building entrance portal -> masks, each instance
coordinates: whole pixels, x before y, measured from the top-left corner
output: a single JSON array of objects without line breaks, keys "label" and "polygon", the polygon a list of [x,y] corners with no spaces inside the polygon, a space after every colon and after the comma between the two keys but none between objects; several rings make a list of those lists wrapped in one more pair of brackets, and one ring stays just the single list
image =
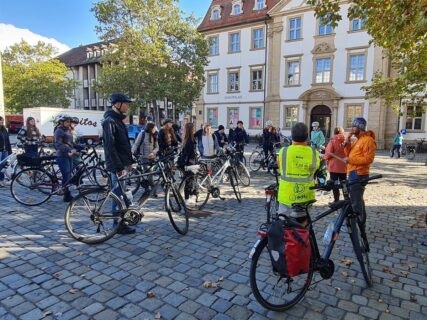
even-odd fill
[{"label": "building entrance portal", "polygon": [[[317,105],[312,109],[311,114],[310,127],[311,123],[316,121],[319,122],[320,129],[322,130],[324,134],[327,139],[330,138],[331,134],[331,117],[332,113],[330,108],[328,106],[322,105]],[[311,129],[312,131],[312,126]]]}]

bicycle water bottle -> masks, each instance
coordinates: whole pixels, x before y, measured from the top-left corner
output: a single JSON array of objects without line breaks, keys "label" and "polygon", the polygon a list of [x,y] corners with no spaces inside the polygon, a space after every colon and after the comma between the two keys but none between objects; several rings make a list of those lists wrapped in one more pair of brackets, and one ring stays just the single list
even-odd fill
[{"label": "bicycle water bottle", "polygon": [[332,239],[334,228],[334,223],[332,220],[328,225],[323,238],[322,243],[326,245],[330,243]]}]

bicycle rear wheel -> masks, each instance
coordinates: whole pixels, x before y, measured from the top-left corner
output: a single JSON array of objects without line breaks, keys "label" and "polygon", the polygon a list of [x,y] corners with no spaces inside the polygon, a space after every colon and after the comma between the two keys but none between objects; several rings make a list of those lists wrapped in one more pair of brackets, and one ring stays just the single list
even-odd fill
[{"label": "bicycle rear wheel", "polygon": [[210,195],[209,191],[210,187],[209,179],[205,179],[206,176],[199,174],[195,174],[193,175],[189,175],[182,180],[179,186],[179,191],[182,197],[185,199],[186,184],[188,189],[189,194],[189,198],[185,200],[187,208],[191,210],[201,210],[206,204],[208,200]]},{"label": "bicycle rear wheel", "polygon": [[238,181],[237,174],[234,168],[228,170],[229,180],[232,187],[237,200],[239,201],[237,202],[241,202],[242,199]]},{"label": "bicycle rear wheel", "polygon": [[264,156],[259,151],[255,151],[250,155],[249,162],[249,167],[251,171],[256,172],[261,168],[262,162],[263,160],[264,162]]},{"label": "bicycle rear wheel", "polygon": [[250,178],[250,174],[248,170],[245,165],[241,162],[238,162],[236,169],[237,176],[242,185],[246,187],[249,186],[250,186],[251,179]]},{"label": "bicycle rear wheel", "polygon": [[40,205],[47,201],[52,195],[54,187],[52,179],[48,172],[47,172],[42,169],[32,168],[28,168],[19,172],[13,179],[10,188],[12,196],[17,202],[26,206],[35,206]]},{"label": "bicycle rear wheel", "polygon": [[350,218],[349,221],[350,226],[349,231],[355,254],[360,265],[363,276],[368,287],[371,287],[373,284],[372,276],[372,272],[369,259],[369,246],[364,226],[358,219],[354,218]]},{"label": "bicycle rear wheel", "polygon": [[102,189],[95,189],[81,193],[70,202],[65,213],[65,226],[71,236],[78,241],[89,244],[94,244],[101,243],[113,237],[117,232],[122,221],[122,217],[120,211],[124,209],[124,205],[114,193],[106,191]]},{"label": "bicycle rear wheel", "polygon": [[172,185],[167,186],[165,192],[165,207],[169,217],[171,223],[174,229],[180,234],[184,235],[188,232],[189,224],[189,212],[186,206],[183,198],[175,186],[176,185],[170,184]]},{"label": "bicycle rear wheel", "polygon": [[[252,258],[250,270],[250,284],[255,298],[262,306],[270,310],[282,312],[297,304],[304,296],[311,284],[314,270],[314,258],[313,253],[310,262],[310,267],[309,272],[301,275],[290,278],[282,278],[280,274],[273,270],[271,261],[267,246],[268,240],[264,237],[258,245]],[[310,238],[311,245],[312,243]]]}]

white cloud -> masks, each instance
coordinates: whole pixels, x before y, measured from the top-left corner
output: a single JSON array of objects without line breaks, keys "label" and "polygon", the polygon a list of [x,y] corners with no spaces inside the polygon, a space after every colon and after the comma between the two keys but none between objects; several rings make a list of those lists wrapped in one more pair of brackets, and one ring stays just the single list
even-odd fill
[{"label": "white cloud", "polygon": [[60,54],[70,49],[68,46],[60,42],[53,38],[49,38],[35,33],[27,29],[18,28],[10,24],[0,23],[0,51],[4,51],[8,47],[17,43],[21,42],[21,38],[32,45],[35,45],[38,41],[42,41],[50,44],[56,48],[58,52],[56,53]]}]

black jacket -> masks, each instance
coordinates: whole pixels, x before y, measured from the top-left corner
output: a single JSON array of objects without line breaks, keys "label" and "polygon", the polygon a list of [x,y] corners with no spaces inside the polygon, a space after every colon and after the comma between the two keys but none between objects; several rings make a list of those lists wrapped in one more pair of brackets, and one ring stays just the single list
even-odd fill
[{"label": "black jacket", "polygon": [[10,143],[9,135],[5,127],[3,126],[4,127],[0,128],[0,152],[2,152],[7,151],[10,155],[12,152],[12,151]]},{"label": "black jacket", "polygon": [[102,125],[103,129],[103,141],[104,145],[106,169],[111,172],[117,173],[133,163],[132,157],[131,146],[129,141],[127,128],[123,122],[125,116],[110,110],[104,114],[104,120]]},{"label": "black jacket", "polygon": [[240,144],[249,143],[248,135],[247,134],[245,130],[246,129],[235,128],[233,131],[232,139],[231,140],[237,144]]}]

